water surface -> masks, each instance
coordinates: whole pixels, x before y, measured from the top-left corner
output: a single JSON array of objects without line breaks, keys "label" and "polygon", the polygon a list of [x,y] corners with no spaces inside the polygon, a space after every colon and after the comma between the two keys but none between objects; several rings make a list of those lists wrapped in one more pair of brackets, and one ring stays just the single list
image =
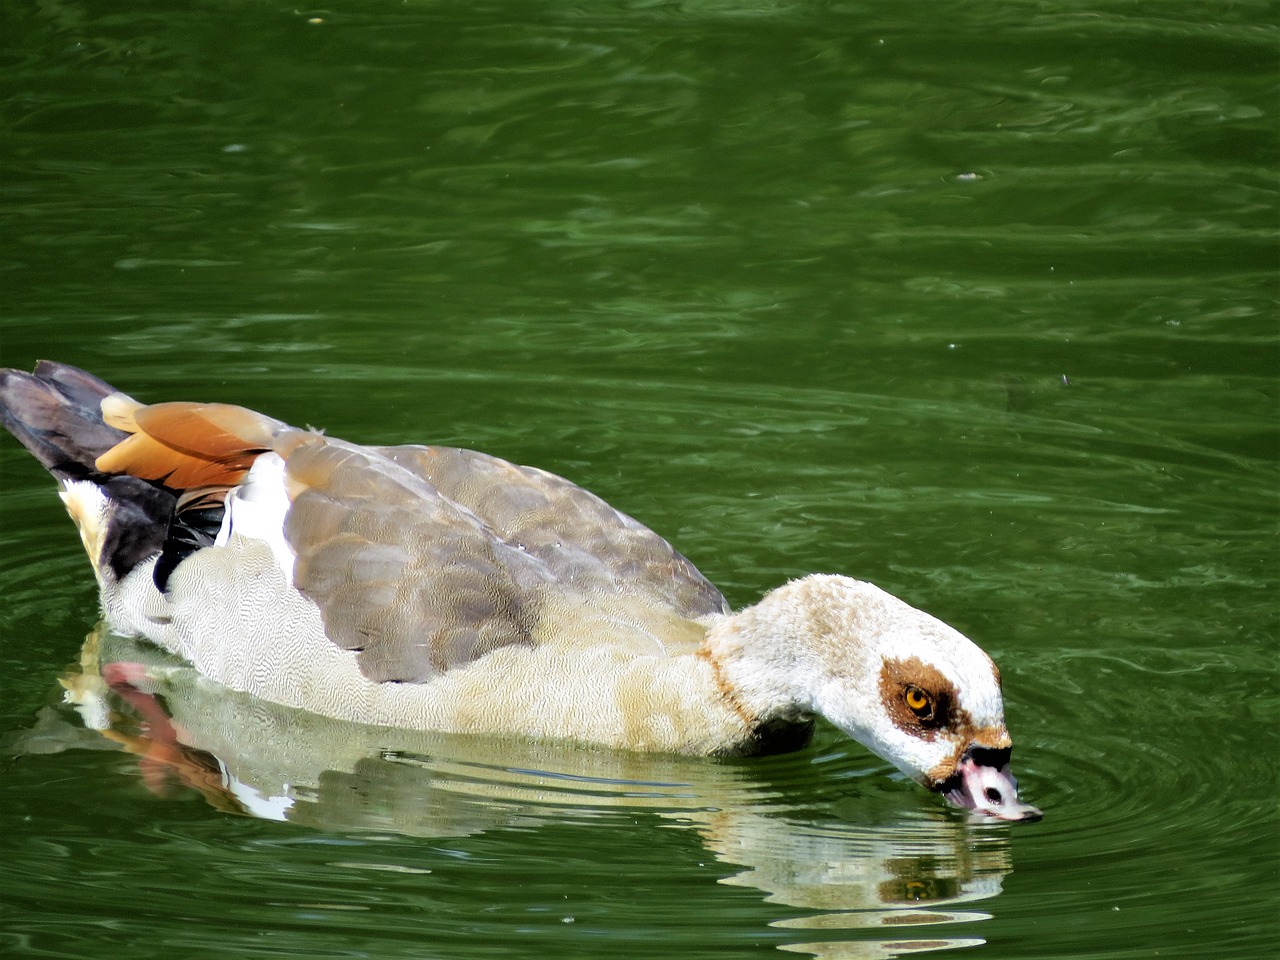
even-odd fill
[{"label": "water surface", "polygon": [[[11,442],[0,443],[0,798],[0,946],[12,956],[743,957],[794,951],[830,957],[892,957],[962,946],[983,957],[1263,957],[1277,949],[1277,666],[1276,26],[1267,3],[935,3],[926,11],[869,3],[363,3],[313,10],[250,3],[116,6],[64,1],[11,4],[1,16],[0,363],[24,367],[45,356],[80,364],[143,399],[225,399],[359,441],[465,445],[564,474],[664,534],[739,606],[807,571],[845,572],[874,581],[975,637],[1001,663],[1022,791],[1048,814],[1039,825],[971,823],[825,727],[808,750],[767,760],[713,763],[338,729],[187,683],[159,704],[107,696],[95,674],[99,636],[92,578],[47,477]],[[179,750],[161,735],[166,715],[187,734]]]}]

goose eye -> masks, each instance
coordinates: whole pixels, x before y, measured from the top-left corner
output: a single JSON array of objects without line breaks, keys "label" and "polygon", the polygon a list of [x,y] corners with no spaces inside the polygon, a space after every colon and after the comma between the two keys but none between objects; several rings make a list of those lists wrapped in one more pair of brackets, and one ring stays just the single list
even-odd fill
[{"label": "goose eye", "polygon": [[934,711],[934,705],[933,698],[918,687],[910,686],[905,689],[904,699],[909,709],[918,717],[923,720],[931,719]]}]

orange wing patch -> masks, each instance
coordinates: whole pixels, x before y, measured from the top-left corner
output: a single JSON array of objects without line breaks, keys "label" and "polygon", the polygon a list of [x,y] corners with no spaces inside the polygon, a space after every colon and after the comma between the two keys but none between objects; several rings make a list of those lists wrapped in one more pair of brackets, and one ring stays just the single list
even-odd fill
[{"label": "orange wing patch", "polygon": [[[285,425],[271,418],[235,405],[174,402],[120,409],[113,403],[112,409],[104,411],[120,429],[131,429],[133,434],[97,458],[96,468],[105,473],[126,474],[161,483],[172,489],[225,488],[238,484],[260,454],[272,449],[275,436]],[[104,408],[116,398],[106,398]]]}]

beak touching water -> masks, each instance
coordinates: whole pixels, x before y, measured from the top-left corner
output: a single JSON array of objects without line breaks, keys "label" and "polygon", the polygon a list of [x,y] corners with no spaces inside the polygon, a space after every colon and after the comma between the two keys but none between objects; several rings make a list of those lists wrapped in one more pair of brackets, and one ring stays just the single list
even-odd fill
[{"label": "beak touching water", "polygon": [[955,806],[1009,821],[1040,819],[1043,815],[1041,810],[1018,799],[1017,782],[1009,770],[1010,751],[972,747],[964,753],[953,774],[934,788]]}]

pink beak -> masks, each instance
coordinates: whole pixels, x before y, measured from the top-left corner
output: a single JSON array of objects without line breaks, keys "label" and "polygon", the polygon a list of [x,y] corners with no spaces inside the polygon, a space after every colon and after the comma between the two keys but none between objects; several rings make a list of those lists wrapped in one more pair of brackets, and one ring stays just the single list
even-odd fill
[{"label": "pink beak", "polygon": [[993,751],[978,748],[967,751],[960,761],[955,773],[938,787],[948,802],[955,806],[1009,821],[1039,819],[1044,815],[1040,809],[1019,801],[1017,783],[1010,771],[1008,750]]}]

